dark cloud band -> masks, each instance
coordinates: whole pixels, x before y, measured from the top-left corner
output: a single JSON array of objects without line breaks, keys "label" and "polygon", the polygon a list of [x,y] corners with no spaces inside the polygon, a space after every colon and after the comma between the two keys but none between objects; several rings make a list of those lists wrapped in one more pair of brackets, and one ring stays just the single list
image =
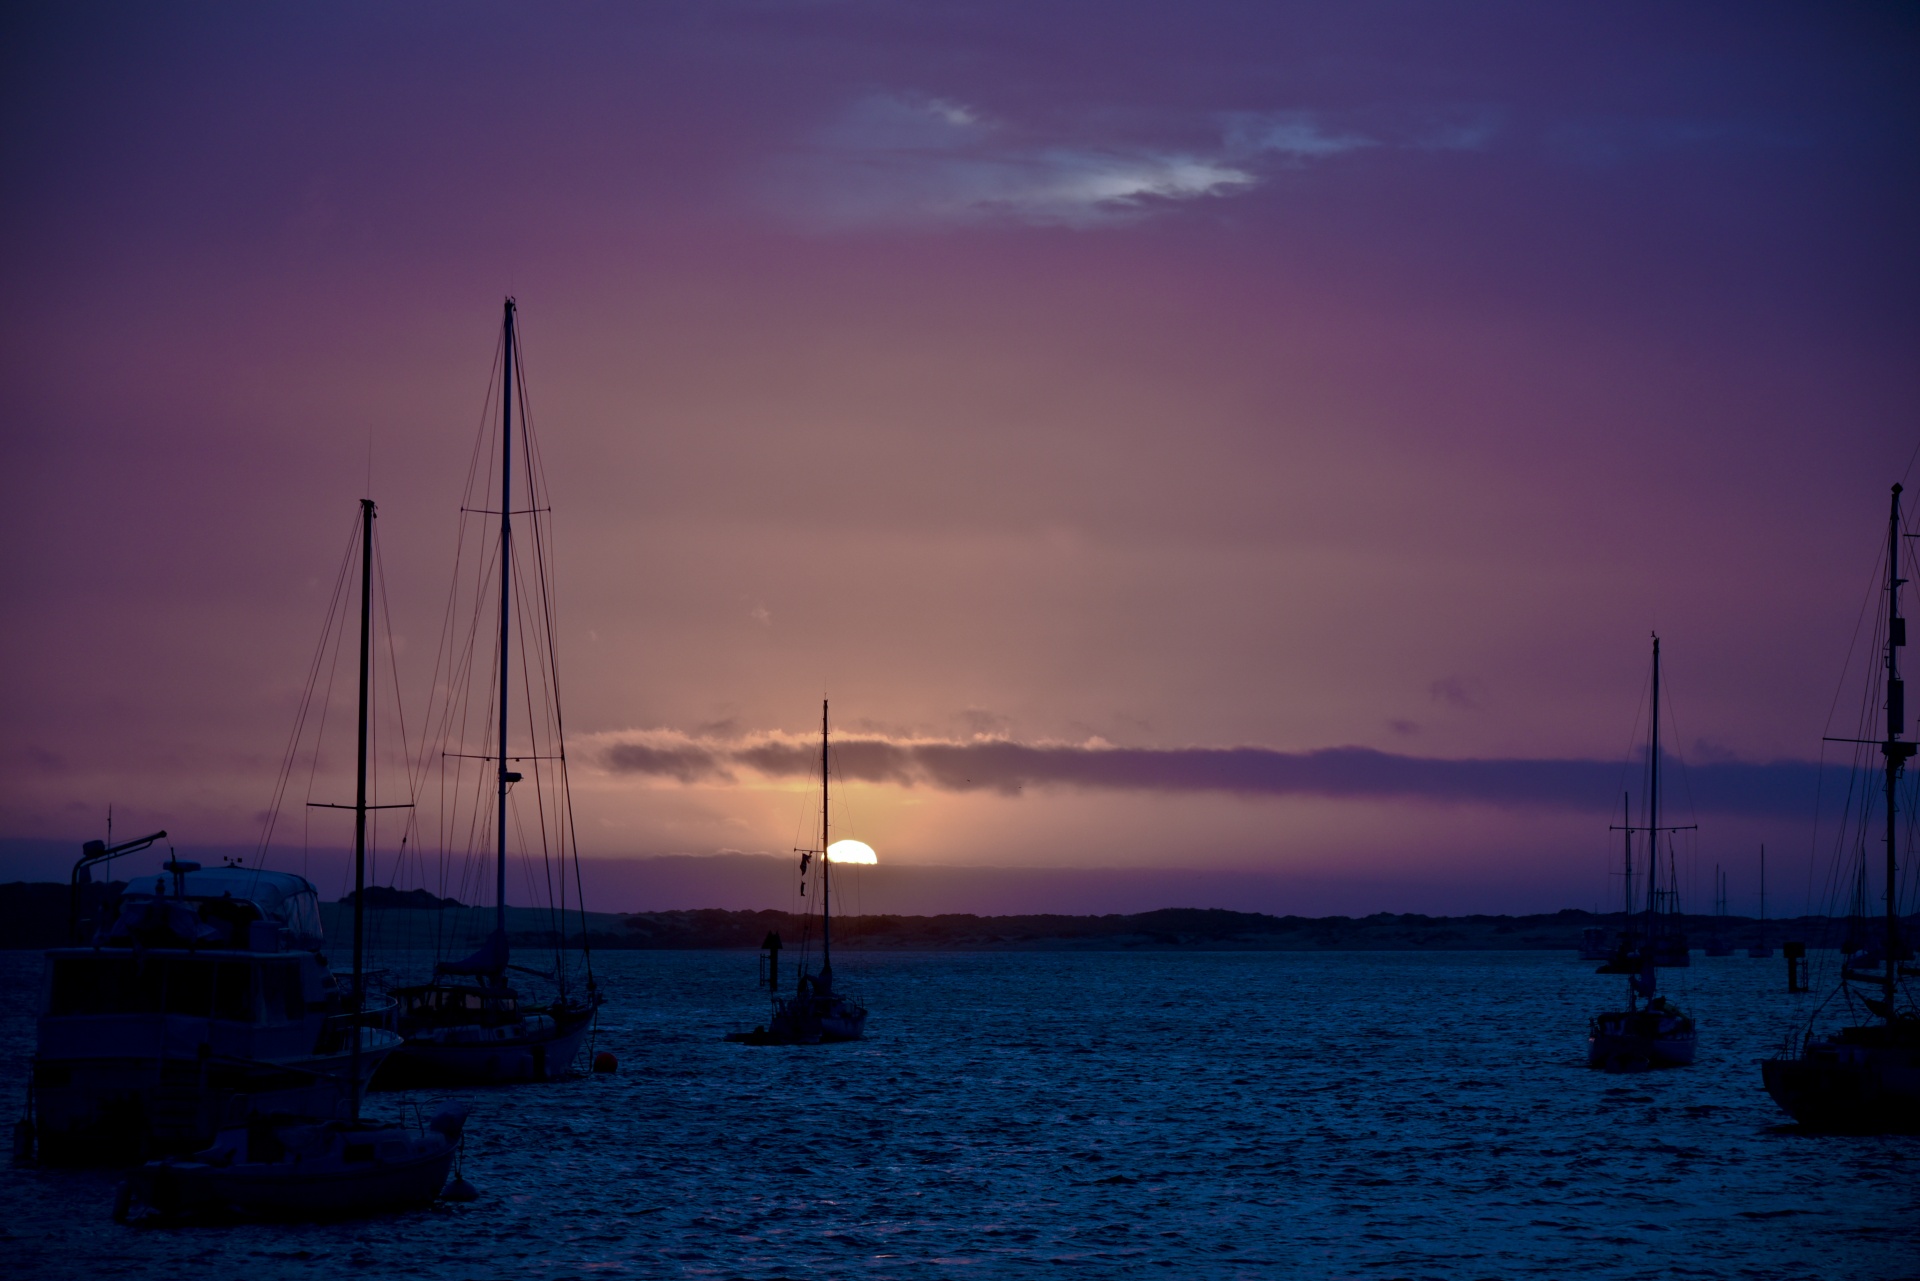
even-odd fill
[{"label": "dark cloud band", "polygon": [[[1008,794],[1043,786],[1154,792],[1211,792],[1258,796],[1311,796],[1346,799],[1368,798],[1616,812],[1623,784],[1638,792],[1639,772],[1616,761],[1424,758],[1353,747],[1290,753],[1254,747],[1150,749],[1026,745],[1004,741],[936,742],[849,738],[835,745],[835,769],[842,777],[880,783]],[[1807,816],[1813,809],[1819,767],[1811,761],[1727,762],[1671,768],[1668,784],[1675,802],[1702,812]],[[775,777],[805,776],[817,766],[817,748],[795,740],[732,745],[681,741],[664,746],[635,742],[617,742],[607,749],[604,762],[615,772],[694,782],[731,780],[740,768]]]}]

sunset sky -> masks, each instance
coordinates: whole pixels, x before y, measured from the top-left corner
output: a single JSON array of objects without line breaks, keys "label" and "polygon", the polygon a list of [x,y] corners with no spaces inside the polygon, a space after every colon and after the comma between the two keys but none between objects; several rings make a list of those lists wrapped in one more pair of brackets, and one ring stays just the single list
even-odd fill
[{"label": "sunset sky", "polygon": [[[255,843],[358,498],[377,499],[403,699],[422,701],[504,297],[516,296],[557,541],[560,645],[582,844],[606,908],[754,906],[737,854],[787,853],[810,802],[794,766],[828,695],[848,741],[847,831],[880,851],[870,908],[1085,911],[1187,905],[1311,912],[1538,910],[1609,905],[1621,787],[1636,784],[1650,632],[1663,637],[1696,908],[1718,861],[1747,912],[1762,840],[1783,912],[1806,904],[1821,735],[1854,731],[1833,709],[1884,536],[1887,486],[1913,475],[1920,429],[1920,26],[1911,5],[818,3],[13,6],[4,19],[4,104],[5,682],[0,684],[0,879],[58,877],[81,840],[166,827],[183,854]],[[932,869],[890,898],[884,874]]]}]

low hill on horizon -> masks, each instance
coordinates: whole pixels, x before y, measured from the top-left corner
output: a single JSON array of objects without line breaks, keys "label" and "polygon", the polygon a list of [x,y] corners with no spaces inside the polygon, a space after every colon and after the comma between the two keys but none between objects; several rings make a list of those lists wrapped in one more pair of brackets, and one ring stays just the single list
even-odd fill
[{"label": "low hill on horizon", "polygon": [[[1118,950],[1151,949],[1252,950],[1575,950],[1589,928],[1619,929],[1622,916],[1568,908],[1552,914],[1435,916],[1384,912],[1362,917],[1304,917],[1193,908],[1166,908],[1144,913],[1093,915],[1046,914],[990,916],[968,914],[835,916],[835,943],[850,950]],[[817,920],[777,910],[698,909],[651,912],[585,914],[591,946],[615,950],[756,949],[771,931],[791,948],[819,929]],[[494,911],[414,892],[369,888],[366,914],[372,946],[431,947],[491,929]],[[0,949],[36,949],[66,944],[68,886],[52,882],[0,883]],[[1795,938],[1813,947],[1836,946],[1845,921],[1811,916],[1765,920],[1692,915],[1680,918],[1696,951],[1714,934],[1734,948]],[[554,944],[553,914],[544,909],[509,907],[507,927],[516,946],[550,947]],[[336,946],[350,939],[352,908],[347,901],[321,904],[327,936]],[[580,913],[568,912],[565,933],[578,940]],[[1909,929],[1920,928],[1918,916],[1908,919]]]},{"label": "low hill on horizon", "polygon": [[[1443,917],[1383,912],[1360,918],[1279,916],[1214,909],[1170,908],[1144,913],[1095,916],[1045,915],[835,916],[835,944],[851,950],[1118,950],[1147,949],[1250,950],[1578,950],[1588,929],[1618,929],[1622,916],[1567,908],[1557,913],[1519,916],[1479,915]],[[776,932],[788,948],[819,928],[817,921],[784,912],[703,910],[623,914],[619,932],[593,932],[594,947],[655,949],[758,948],[767,933]],[[1763,921],[1735,917],[1688,916],[1681,919],[1696,951],[1713,935],[1737,949],[1793,937],[1818,948],[1831,935],[1836,941],[1845,922],[1817,916]]]}]

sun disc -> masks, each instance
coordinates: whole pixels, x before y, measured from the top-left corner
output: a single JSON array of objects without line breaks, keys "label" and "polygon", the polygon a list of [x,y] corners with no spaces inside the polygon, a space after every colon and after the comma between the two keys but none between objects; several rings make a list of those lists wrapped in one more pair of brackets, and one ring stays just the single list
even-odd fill
[{"label": "sun disc", "polygon": [[856,840],[844,839],[833,843],[828,847],[827,856],[831,862],[853,864],[877,864],[877,857],[874,850],[863,842]]}]

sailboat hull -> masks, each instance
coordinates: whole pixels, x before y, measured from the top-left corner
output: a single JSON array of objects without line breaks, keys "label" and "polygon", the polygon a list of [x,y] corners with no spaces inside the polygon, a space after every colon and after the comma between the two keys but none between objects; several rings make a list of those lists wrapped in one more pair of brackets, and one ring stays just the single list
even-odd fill
[{"label": "sailboat hull", "polygon": [[1695,1031],[1692,1019],[1683,1015],[1643,1009],[1600,1014],[1590,1022],[1588,1066],[1614,1071],[1627,1071],[1692,1065],[1695,1055]]},{"label": "sailboat hull", "polygon": [[[1772,1059],[1761,1062],[1763,1081],[1770,1096],[1790,1116],[1807,1128],[1834,1133],[1920,1133],[1920,1033],[1904,1028],[1905,1036],[1875,1037],[1879,1044],[1843,1033],[1838,1039],[1810,1041],[1802,1057]],[[1883,1031],[1877,1028],[1849,1029],[1851,1033]]]},{"label": "sailboat hull", "polygon": [[822,1039],[825,1043],[863,1040],[866,1013],[863,1009],[856,1012],[841,1012],[835,1016],[822,1020]]},{"label": "sailboat hull", "polygon": [[770,1025],[750,1032],[729,1034],[725,1039],[737,1043],[757,1045],[810,1045],[858,1041],[863,1039],[868,1010],[841,997],[811,995],[776,1001]]},{"label": "sailboat hull", "polygon": [[567,1076],[591,1025],[592,1012],[581,1008],[499,1027],[472,1025],[439,1028],[409,1037],[392,1055],[375,1081],[376,1089],[397,1089],[446,1085],[512,1084],[545,1081]]}]

